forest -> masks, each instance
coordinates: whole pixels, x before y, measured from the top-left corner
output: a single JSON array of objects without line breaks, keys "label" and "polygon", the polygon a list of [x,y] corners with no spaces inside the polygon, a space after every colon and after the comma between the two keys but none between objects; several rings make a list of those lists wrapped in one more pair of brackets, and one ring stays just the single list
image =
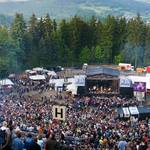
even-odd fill
[{"label": "forest", "polygon": [[1,77],[2,77],[8,74],[17,72],[34,67],[46,67],[60,65],[66,67],[73,67],[82,65],[83,63],[94,64],[117,64],[120,62],[130,63],[136,67],[142,67],[150,64],[150,25],[145,23],[138,13],[136,17],[129,20],[123,17],[108,16],[102,20],[100,20],[95,17],[94,16],[87,20],[78,16],[75,16],[70,19],[57,21],[51,18],[48,14],[41,18],[37,18],[34,14],[31,16],[29,22],[25,21],[23,14],[17,13],[14,18],[11,25],[7,26],[1,25],[0,28],[0,73]]}]

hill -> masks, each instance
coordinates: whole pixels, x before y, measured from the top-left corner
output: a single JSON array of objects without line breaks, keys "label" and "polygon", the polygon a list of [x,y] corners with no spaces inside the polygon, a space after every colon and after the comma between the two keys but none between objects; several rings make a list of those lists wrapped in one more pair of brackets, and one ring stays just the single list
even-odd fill
[{"label": "hill", "polygon": [[15,14],[17,12],[23,13],[26,18],[28,18],[33,13],[35,13],[38,17],[43,16],[47,13],[49,13],[52,18],[60,19],[65,18],[67,18],[76,15],[84,16],[88,17],[94,15],[98,17],[104,17],[109,14],[117,16],[124,16],[128,18],[130,18],[134,16],[138,13],[140,13],[143,18],[148,21],[149,21],[150,17],[150,1],[148,0],[0,0],[0,14],[11,16]]}]

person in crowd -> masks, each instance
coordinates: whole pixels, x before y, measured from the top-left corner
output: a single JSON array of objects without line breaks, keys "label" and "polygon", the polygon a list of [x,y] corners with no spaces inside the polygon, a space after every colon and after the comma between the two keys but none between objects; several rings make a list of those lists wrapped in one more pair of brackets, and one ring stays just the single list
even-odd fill
[{"label": "person in crowd", "polygon": [[[3,125],[0,129],[3,133],[3,139],[4,137],[3,141],[4,141],[2,144],[2,150],[7,150],[11,149],[11,132],[9,128],[8,129],[8,124],[5,120],[3,123]],[[0,134],[0,136],[1,136],[1,135]]]},{"label": "person in crowd", "polygon": [[17,131],[16,134],[17,137],[12,141],[12,150],[23,150],[24,148],[24,144],[21,138],[21,132],[19,131]]},{"label": "person in crowd", "polygon": [[44,142],[42,138],[42,135],[38,135],[38,139],[37,142],[41,149],[42,150],[44,150]]},{"label": "person in crowd", "polygon": [[24,147],[26,150],[30,150],[31,147],[34,141],[32,137],[31,133],[28,133],[27,138],[26,137]]},{"label": "person in crowd", "polygon": [[36,135],[33,139],[33,142],[30,147],[30,150],[42,150],[40,146],[37,142],[37,138]]},{"label": "person in crowd", "polygon": [[56,135],[52,134],[47,141],[45,146],[45,150],[58,150],[59,148],[59,143],[56,141],[55,136]]},{"label": "person in crowd", "polygon": [[124,137],[119,141],[118,145],[118,149],[121,150],[127,150],[127,146],[128,144],[125,138]]}]

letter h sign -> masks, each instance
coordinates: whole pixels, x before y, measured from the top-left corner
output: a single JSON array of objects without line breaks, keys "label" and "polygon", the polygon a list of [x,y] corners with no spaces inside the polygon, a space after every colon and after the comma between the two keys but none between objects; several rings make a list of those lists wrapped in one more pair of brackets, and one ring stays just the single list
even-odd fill
[{"label": "letter h sign", "polygon": [[65,111],[66,107],[64,106],[62,106],[54,105],[53,108],[52,112],[53,110],[53,119],[62,120],[64,121],[65,120],[65,116],[66,112]]}]

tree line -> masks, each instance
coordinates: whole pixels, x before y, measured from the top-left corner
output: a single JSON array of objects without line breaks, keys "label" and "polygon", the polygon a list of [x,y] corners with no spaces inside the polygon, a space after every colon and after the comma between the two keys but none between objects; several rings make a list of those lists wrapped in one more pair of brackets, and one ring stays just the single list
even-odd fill
[{"label": "tree line", "polygon": [[131,63],[132,65],[139,66],[150,65],[150,25],[145,23],[139,15],[136,17],[129,20],[123,17],[119,17],[109,16],[102,20],[98,20],[94,15],[90,20],[76,16],[68,20],[63,19],[58,23],[55,19],[51,19],[48,14],[44,17],[38,18],[33,14],[28,22],[26,22],[22,14],[17,13],[15,17],[11,26],[7,27],[0,25],[0,71],[2,76],[9,73],[23,70],[38,66],[45,67],[60,65],[69,67],[70,66],[76,66],[80,65],[84,63],[93,64],[117,64],[121,62]]}]

